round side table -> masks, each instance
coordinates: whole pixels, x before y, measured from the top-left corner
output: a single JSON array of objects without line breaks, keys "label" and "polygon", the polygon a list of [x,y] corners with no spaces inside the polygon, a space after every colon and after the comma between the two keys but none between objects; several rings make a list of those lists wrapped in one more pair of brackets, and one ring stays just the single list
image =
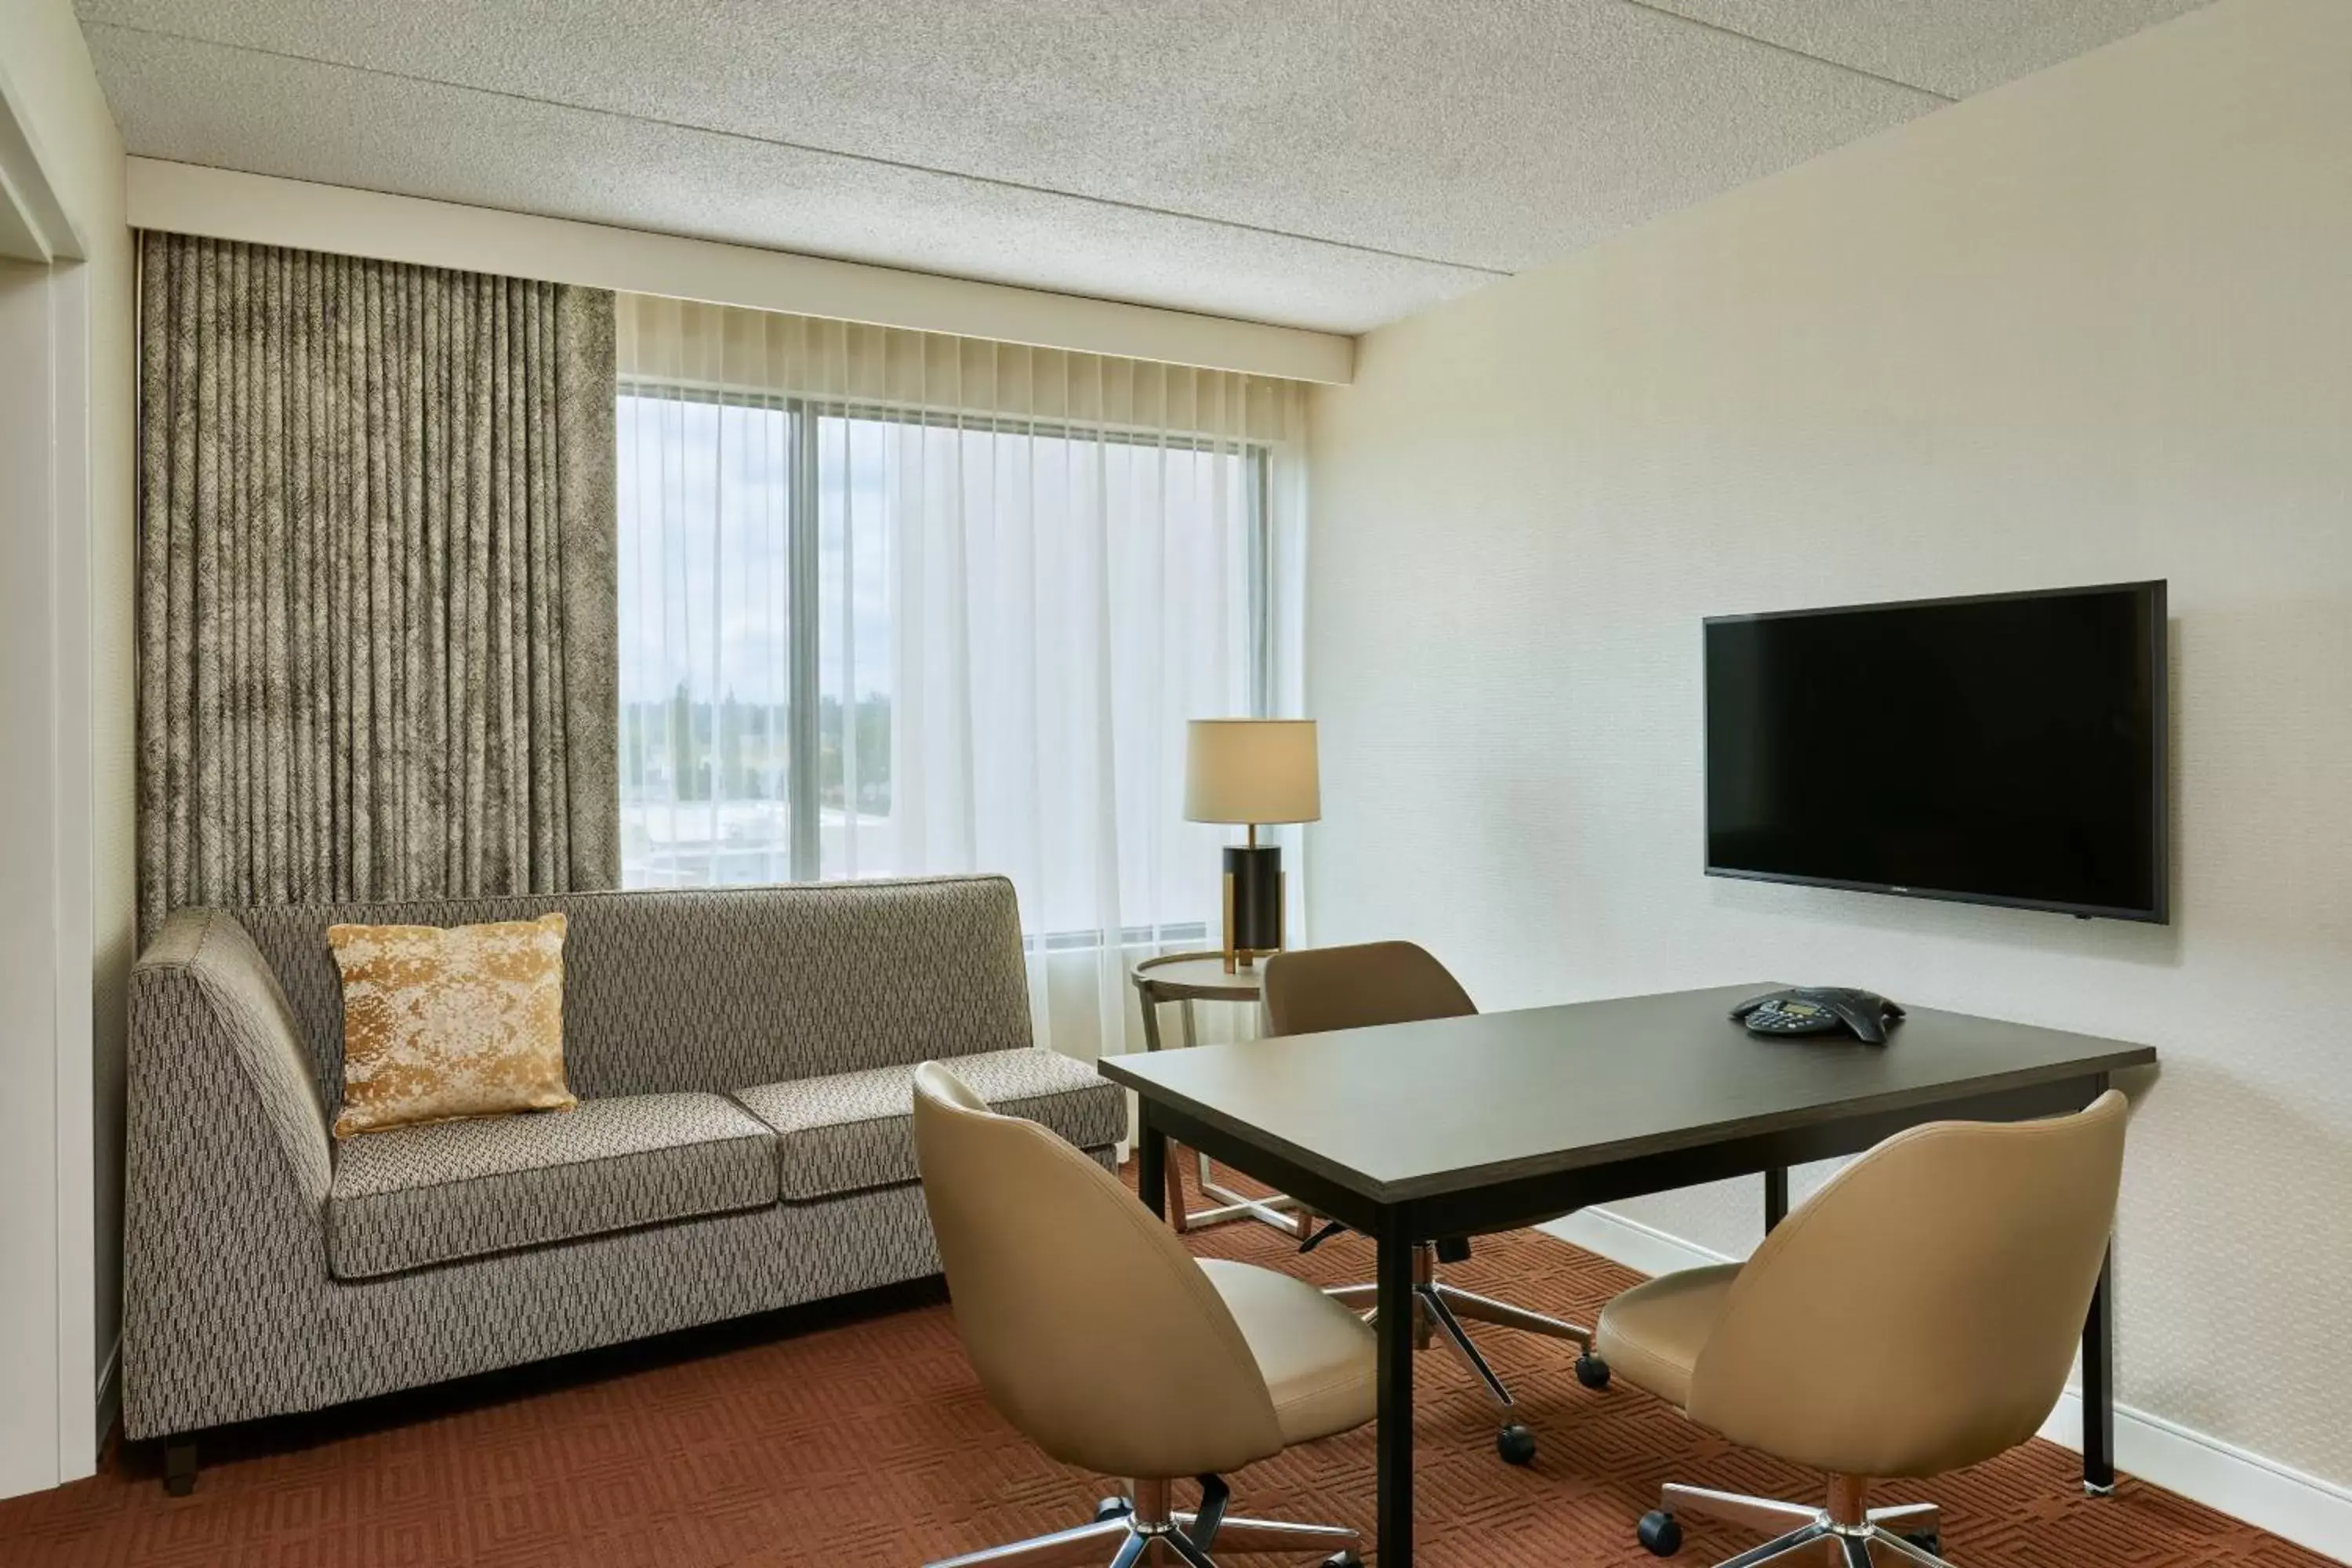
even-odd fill
[{"label": "round side table", "polygon": [[[1131,968],[1131,978],[1139,994],[1147,1049],[1156,1052],[1163,1047],[1158,1018],[1160,1005],[1172,1003],[1181,1007],[1182,1047],[1196,1045],[1194,1004],[1199,1001],[1234,1002],[1255,1006],[1262,992],[1262,971],[1251,965],[1227,972],[1222,952],[1171,953],[1141,960]],[[1217,1201],[1215,1206],[1189,1212],[1184,1209],[1180,1172],[1182,1151],[1171,1142],[1167,1164],[1168,1210],[1174,1228],[1181,1232],[1238,1219],[1254,1219],[1303,1240],[1314,1224],[1286,1194],[1255,1199],[1216,1183],[1209,1156],[1195,1151],[1198,1184],[1203,1194]]]}]

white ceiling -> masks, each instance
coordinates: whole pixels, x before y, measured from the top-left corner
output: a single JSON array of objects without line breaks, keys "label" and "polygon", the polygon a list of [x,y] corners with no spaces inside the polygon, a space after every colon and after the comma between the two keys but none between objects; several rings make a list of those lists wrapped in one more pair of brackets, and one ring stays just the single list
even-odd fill
[{"label": "white ceiling", "polygon": [[93,56],[130,151],[136,154],[1339,331],[1360,331],[2192,8],[2203,0],[78,0]]}]

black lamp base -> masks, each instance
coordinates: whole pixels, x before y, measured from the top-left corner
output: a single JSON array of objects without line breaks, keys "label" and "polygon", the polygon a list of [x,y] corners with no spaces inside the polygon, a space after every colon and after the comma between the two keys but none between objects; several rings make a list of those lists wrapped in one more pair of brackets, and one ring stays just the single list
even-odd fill
[{"label": "black lamp base", "polygon": [[1228,846],[1223,848],[1224,909],[1223,956],[1226,971],[1250,966],[1258,955],[1280,951],[1284,944],[1284,879],[1279,846]]}]

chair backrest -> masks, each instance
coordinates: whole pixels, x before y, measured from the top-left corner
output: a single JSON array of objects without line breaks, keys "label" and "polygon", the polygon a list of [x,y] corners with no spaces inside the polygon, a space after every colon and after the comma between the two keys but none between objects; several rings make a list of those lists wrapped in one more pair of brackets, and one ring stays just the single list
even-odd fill
[{"label": "chair backrest", "polygon": [[2029,1439],[2059,1399],[2107,1249],[2120,1181],[2128,1103],[2112,1089],[2077,1114],[2026,1123],[1935,1123],[1897,1134],[1846,1167],[1769,1237],[1738,1276],[1693,1371],[1688,1414],[1735,1441],[1832,1474],[1919,1478],[1980,1462]]},{"label": "chair backrest", "polygon": [[1390,941],[1276,953],[1265,961],[1262,997],[1264,1022],[1270,1034],[1286,1036],[1473,1015],[1478,1009],[1447,968],[1424,949],[1410,942]]},{"label": "chair backrest", "polygon": [[1176,1237],[1105,1169],[1039,1124],[995,1113],[944,1065],[927,1061],[915,1072],[914,1117],[918,1163],[962,1343],[992,1405],[1053,1458],[1114,1477],[1167,1479],[1229,1470],[1281,1451],[1281,1432],[1263,1373],[1226,1304]]}]

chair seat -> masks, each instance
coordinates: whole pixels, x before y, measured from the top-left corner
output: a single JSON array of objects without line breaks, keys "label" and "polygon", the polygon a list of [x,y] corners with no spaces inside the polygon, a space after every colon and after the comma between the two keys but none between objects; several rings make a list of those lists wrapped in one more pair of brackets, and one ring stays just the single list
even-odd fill
[{"label": "chair seat", "polygon": [[677,1093],[583,1100],[576,1109],[395,1128],[365,1133],[338,1143],[327,1216],[329,1267],[337,1279],[356,1280],[466,1258],[676,1220],[765,1206],[777,1200],[773,1136],[765,1125],[721,1095]]},{"label": "chair seat", "polygon": [[1372,1419],[1376,1412],[1376,1334],[1357,1315],[1314,1287],[1287,1275],[1232,1260],[1201,1259],[1200,1266],[1235,1319],[1267,1384],[1286,1447],[1353,1429]]},{"label": "chair seat", "polygon": [[[786,1202],[811,1202],[865,1190],[911,1184],[919,1178],[911,1126],[914,1067],[909,1064],[781,1082],[738,1090],[734,1097],[778,1136],[782,1194]],[[1125,1131],[1125,1099],[1118,1089],[1098,1076],[1092,1065],[1039,1047],[950,1058],[953,1073],[1001,1113],[1036,1121],[1084,1151],[1097,1152],[1116,1144]]]},{"label": "chair seat", "polygon": [[1735,1263],[1688,1269],[1664,1275],[1622,1293],[1604,1309],[1596,1327],[1594,1349],[1616,1375],[1681,1407],[1687,1407],[1692,1371],[1714,1330],[1741,1266]]}]

